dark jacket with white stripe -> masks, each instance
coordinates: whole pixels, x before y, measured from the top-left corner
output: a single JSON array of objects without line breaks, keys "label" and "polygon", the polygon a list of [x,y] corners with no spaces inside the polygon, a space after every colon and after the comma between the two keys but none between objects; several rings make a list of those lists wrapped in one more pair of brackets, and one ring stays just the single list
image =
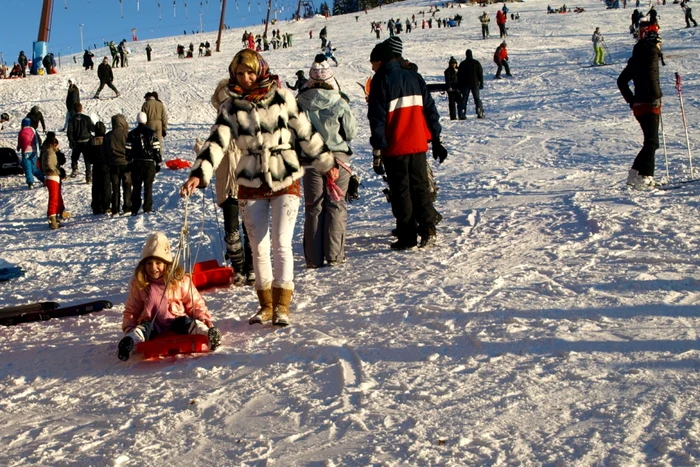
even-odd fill
[{"label": "dark jacket with white stripe", "polygon": [[400,156],[427,152],[427,143],[432,140],[439,140],[441,129],[437,109],[421,75],[415,72],[402,68],[396,60],[390,60],[382,65],[371,81],[368,105],[368,116],[371,132],[370,143],[373,149],[380,149],[385,156]]}]

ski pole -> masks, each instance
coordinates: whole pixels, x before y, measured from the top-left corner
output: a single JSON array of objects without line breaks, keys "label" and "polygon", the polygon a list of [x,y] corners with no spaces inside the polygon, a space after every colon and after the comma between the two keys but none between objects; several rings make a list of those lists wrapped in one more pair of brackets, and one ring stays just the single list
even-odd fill
[{"label": "ski pole", "polygon": [[667,148],[664,128],[662,114],[660,113],[659,115],[661,128],[663,145],[665,162],[666,173],[666,177],[667,181],[670,180],[669,170],[669,166],[667,154]]},{"label": "ski pole", "polygon": [[690,177],[692,179],[694,178],[694,174],[692,162],[692,158],[689,140],[688,128],[687,123],[682,96],[682,90],[681,79],[680,75],[676,72],[675,74],[676,78],[676,90],[677,88],[680,103],[683,123],[685,132],[687,148],[689,157]]}]

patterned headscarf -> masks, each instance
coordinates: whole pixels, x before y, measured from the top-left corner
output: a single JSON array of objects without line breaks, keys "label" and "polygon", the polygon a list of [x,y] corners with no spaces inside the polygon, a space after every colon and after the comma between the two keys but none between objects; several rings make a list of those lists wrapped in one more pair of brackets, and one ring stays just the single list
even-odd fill
[{"label": "patterned headscarf", "polygon": [[[270,73],[269,66],[262,56],[256,51],[249,49],[244,49],[237,53],[229,67],[229,77],[228,87],[230,91],[243,97],[243,98],[252,102],[258,102],[266,96],[274,85],[281,87],[279,77]],[[256,72],[257,78],[252,88],[248,90],[243,89],[237,81],[235,75],[235,69],[234,64],[245,64],[245,61],[240,59],[244,54],[249,56],[245,58],[256,60],[258,67],[251,67]]]}]

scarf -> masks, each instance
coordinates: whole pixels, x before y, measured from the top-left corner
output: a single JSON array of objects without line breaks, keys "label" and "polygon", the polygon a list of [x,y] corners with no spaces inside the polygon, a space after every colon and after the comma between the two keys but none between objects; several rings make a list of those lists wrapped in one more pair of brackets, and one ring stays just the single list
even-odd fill
[{"label": "scarf", "polygon": [[260,102],[270,91],[274,86],[281,87],[279,76],[271,74],[269,70],[269,64],[257,53],[260,66],[260,72],[258,73],[258,77],[252,88],[248,90],[244,90],[237,82],[234,77],[229,78],[228,89],[233,93],[238,95],[242,98],[251,102]]}]

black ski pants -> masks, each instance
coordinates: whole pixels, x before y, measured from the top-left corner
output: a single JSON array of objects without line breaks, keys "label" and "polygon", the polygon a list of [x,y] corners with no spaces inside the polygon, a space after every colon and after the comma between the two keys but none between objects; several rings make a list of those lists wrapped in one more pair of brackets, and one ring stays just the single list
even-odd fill
[{"label": "black ski pants", "polygon": [[489,25],[487,24],[482,24],[482,38],[485,39],[488,37],[489,37]]},{"label": "black ski pants", "polygon": [[91,181],[92,166],[92,162],[90,159],[90,150],[91,146],[89,141],[85,142],[79,142],[73,143],[73,146],[71,156],[71,170],[78,170],[78,162],[82,153],[86,168],[85,172],[86,174],[86,181],[89,182]]},{"label": "black ski pants", "polygon": [[433,205],[429,185],[427,168],[426,153],[418,153],[401,156],[383,156],[383,161],[391,194],[392,213],[396,219],[398,240],[406,244],[417,243],[416,235],[426,236],[430,228],[434,229],[437,219],[437,213]]},{"label": "black ski pants", "polygon": [[[475,105],[476,113],[478,116],[480,111],[483,111],[483,107],[482,102],[480,98],[479,85],[467,88],[461,89],[461,98],[458,104],[458,114],[460,119],[466,119],[466,111],[470,93],[473,95]],[[506,71],[509,73],[509,70]]]},{"label": "black ski pants", "polygon": [[644,139],[642,148],[636,157],[633,164],[632,168],[638,171],[640,176],[653,176],[655,167],[655,152],[659,147],[659,131],[660,115],[649,113],[644,115],[640,115],[635,117],[639,123],[643,133]]},{"label": "black ski pants", "polygon": [[92,185],[92,198],[91,207],[94,214],[102,214],[108,212],[110,208],[112,190],[110,176],[110,167],[99,159],[93,164]]},{"label": "black ski pants", "polygon": [[110,176],[112,192],[111,210],[113,215],[118,215],[120,211],[120,194],[123,194],[123,212],[131,212],[131,194],[132,188],[130,166],[128,165],[116,165],[110,167]]},{"label": "black ski pants", "polygon": [[[226,255],[231,262],[236,273],[246,274],[253,271],[252,252],[245,224],[239,221],[239,206],[237,198],[228,197],[220,206],[223,211],[223,217],[225,236],[225,241],[227,250]],[[243,235],[241,236],[241,229]]]},{"label": "black ski pants", "polygon": [[141,207],[142,201],[141,193],[143,188],[143,206],[144,212],[151,212],[153,209],[152,190],[156,172],[156,167],[153,160],[133,160],[131,163],[131,178],[132,182],[131,205],[131,214],[136,215]]},{"label": "black ski pants", "polygon": [[689,29],[691,21],[694,25],[694,27],[697,27],[697,22],[693,19],[692,14],[693,13],[689,10],[686,10],[685,17],[686,27]]},{"label": "black ski pants", "polygon": [[457,117],[457,110],[462,99],[460,91],[454,90],[452,91],[447,91],[448,99],[449,115],[451,120],[455,120]]},{"label": "black ski pants", "polygon": [[498,78],[501,76],[501,70],[505,68],[506,75],[509,76],[511,75],[509,65],[507,60],[502,60],[499,62],[497,62],[497,71],[495,76]]},{"label": "black ski pants", "polygon": [[100,91],[101,92],[105,85],[111,89],[116,93],[114,94],[118,94],[119,92],[116,88],[112,83],[111,81],[103,81],[101,80],[98,88],[95,94],[95,97],[99,96]]}]

